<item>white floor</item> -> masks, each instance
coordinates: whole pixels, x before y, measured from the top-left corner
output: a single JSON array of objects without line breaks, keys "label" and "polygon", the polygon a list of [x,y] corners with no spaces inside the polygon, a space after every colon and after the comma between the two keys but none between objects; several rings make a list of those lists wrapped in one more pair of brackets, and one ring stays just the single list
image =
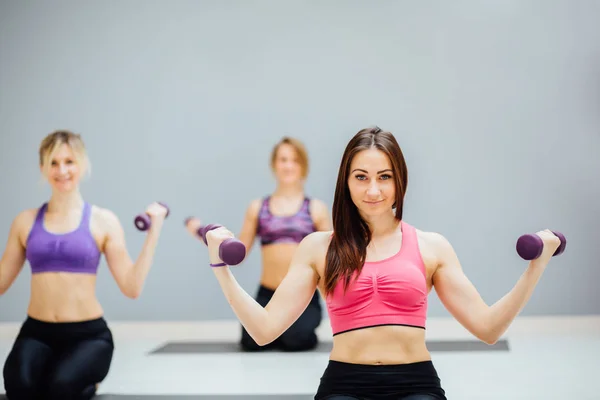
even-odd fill
[{"label": "white floor", "polygon": [[[137,394],[277,394],[313,394],[328,360],[327,353],[259,353],[148,355],[150,351],[170,341],[179,340],[238,340],[239,328],[235,321],[194,323],[127,323],[109,322],[115,338],[116,350],[111,371],[98,393]],[[600,316],[590,317],[530,318],[520,317],[513,325],[505,337],[509,342],[510,352],[493,352],[431,353],[449,399],[464,400],[487,399],[600,400],[600,390],[596,385],[600,370]],[[428,337],[432,339],[471,339],[470,335],[453,321],[441,319],[429,319]],[[0,324],[0,359],[4,362],[20,324]],[[328,321],[322,321],[320,336],[327,341],[331,337]],[[0,393],[3,393],[3,383],[0,375]]]}]

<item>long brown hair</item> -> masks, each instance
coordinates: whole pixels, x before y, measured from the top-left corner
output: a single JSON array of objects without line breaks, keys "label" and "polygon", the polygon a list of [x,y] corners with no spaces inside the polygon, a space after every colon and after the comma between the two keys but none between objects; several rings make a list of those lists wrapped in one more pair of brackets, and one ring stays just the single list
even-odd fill
[{"label": "long brown hair", "polygon": [[346,289],[354,272],[360,272],[366,259],[367,246],[371,239],[371,233],[367,223],[363,220],[351,198],[348,186],[348,180],[351,162],[358,152],[372,148],[382,151],[389,157],[392,168],[395,187],[395,217],[401,221],[403,214],[403,203],[408,181],[407,174],[407,168],[403,153],[392,133],[382,130],[378,127],[361,129],[348,143],[342,157],[338,175],[332,210],[333,227],[334,231],[327,253],[324,275],[324,288],[326,294],[332,292],[339,280],[344,278],[344,288]]}]

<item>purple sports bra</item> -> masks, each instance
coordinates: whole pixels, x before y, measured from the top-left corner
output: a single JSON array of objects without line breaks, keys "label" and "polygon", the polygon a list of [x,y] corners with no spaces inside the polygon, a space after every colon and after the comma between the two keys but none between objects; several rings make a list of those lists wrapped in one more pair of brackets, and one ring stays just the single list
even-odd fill
[{"label": "purple sports bra", "polygon": [[263,201],[258,217],[257,234],[261,240],[261,246],[278,243],[298,243],[306,236],[311,233],[317,231],[309,211],[310,198],[305,198],[300,210],[296,214],[289,216],[275,216],[269,210],[269,204],[270,196],[267,196]]},{"label": "purple sports bra", "polygon": [[83,215],[78,228],[73,231],[63,234],[51,233],[44,228],[44,216],[48,203],[44,203],[37,213],[34,224],[27,238],[26,257],[29,262],[33,274],[45,272],[63,272],[96,274],[101,254],[90,230],[91,205],[84,203]]}]

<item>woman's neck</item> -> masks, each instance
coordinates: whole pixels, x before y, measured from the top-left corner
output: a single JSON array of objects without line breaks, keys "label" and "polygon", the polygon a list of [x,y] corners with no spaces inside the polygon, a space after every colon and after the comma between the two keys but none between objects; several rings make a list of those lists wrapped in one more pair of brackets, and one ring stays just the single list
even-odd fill
[{"label": "woman's neck", "polygon": [[54,192],[48,202],[48,211],[53,213],[62,214],[66,214],[74,209],[80,209],[83,205],[84,201],[79,191],[75,191],[67,193]]},{"label": "woman's neck", "polygon": [[372,237],[376,237],[385,236],[391,234],[396,231],[400,222],[396,219],[395,215],[394,210],[390,210],[390,212],[382,214],[377,216],[366,218],[365,219],[372,233]]},{"label": "woman's neck", "polygon": [[273,196],[288,198],[293,198],[304,195],[304,189],[302,183],[293,184],[278,185],[273,193]]}]

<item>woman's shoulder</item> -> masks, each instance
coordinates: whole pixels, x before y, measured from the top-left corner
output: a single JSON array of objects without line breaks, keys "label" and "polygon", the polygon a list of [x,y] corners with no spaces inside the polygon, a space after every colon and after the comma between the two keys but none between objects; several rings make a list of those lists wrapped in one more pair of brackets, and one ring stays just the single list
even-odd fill
[{"label": "woman's shoulder", "polygon": [[316,231],[311,233],[304,237],[300,244],[300,246],[306,249],[310,249],[311,253],[317,255],[326,252],[329,245],[331,241],[333,235],[333,231]]},{"label": "woman's shoulder", "polygon": [[298,256],[308,264],[312,265],[319,270],[322,266],[325,260],[333,232],[334,231],[316,231],[305,236],[299,244],[297,250]]},{"label": "woman's shoulder", "polygon": [[17,213],[13,220],[12,224],[13,228],[17,230],[21,234],[29,231],[34,223],[38,213],[43,205],[38,207],[33,207],[24,209]]},{"label": "woman's shoulder", "polygon": [[309,206],[313,209],[319,210],[326,209],[328,207],[325,201],[315,197],[311,197],[307,196],[306,199],[309,203]]},{"label": "woman's shoulder", "polygon": [[450,243],[448,239],[445,235],[438,231],[419,229],[421,228],[414,228],[418,239],[420,244],[426,245],[430,247],[438,249],[442,249],[450,245]]},{"label": "woman's shoulder", "polygon": [[10,229],[10,235],[16,235],[16,236],[23,247],[27,246],[26,245],[27,239],[29,237],[30,233],[34,226],[37,216],[44,204],[37,207],[31,207],[23,209],[17,213],[17,214],[13,219]]},{"label": "woman's shoulder", "polygon": [[116,213],[110,209],[96,204],[90,204],[90,209],[93,216],[103,218],[103,219],[108,218],[117,218]]},{"label": "woman's shoulder", "polygon": [[116,213],[112,210],[108,208],[95,204],[90,204],[91,213],[90,218],[93,225],[104,230],[109,230],[116,227],[122,228],[121,222],[119,218]]},{"label": "woman's shoulder", "polygon": [[416,230],[419,248],[424,260],[428,260],[435,265],[437,265],[450,256],[454,255],[454,250],[448,238],[438,231],[429,231],[417,229]]},{"label": "woman's shoulder", "polygon": [[43,205],[40,205],[42,206],[26,208],[17,213],[17,214],[14,219],[14,221],[18,223],[29,222],[33,222],[37,215]]},{"label": "woman's shoulder", "polygon": [[444,235],[439,232],[435,231],[423,230],[415,227],[415,231],[419,240],[425,243],[436,246],[442,245],[446,242],[447,243],[448,241]]}]

